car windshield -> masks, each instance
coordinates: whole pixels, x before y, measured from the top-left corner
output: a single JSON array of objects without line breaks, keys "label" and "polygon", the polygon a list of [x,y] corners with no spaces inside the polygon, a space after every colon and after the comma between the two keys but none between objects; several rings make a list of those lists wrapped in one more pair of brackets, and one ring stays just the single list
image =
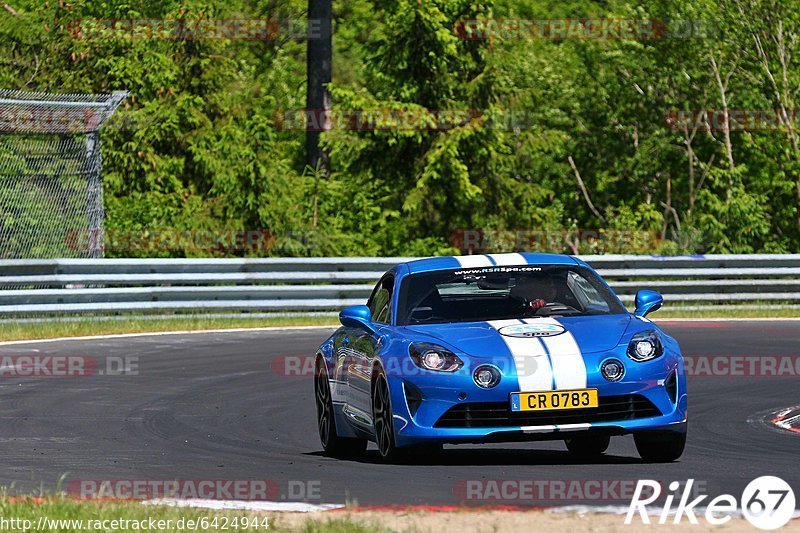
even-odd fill
[{"label": "car windshield", "polygon": [[411,275],[404,278],[399,293],[398,325],[404,325],[528,318],[542,316],[577,316],[619,314],[627,312],[614,294],[591,270],[580,266],[554,265],[493,267],[429,272]]}]

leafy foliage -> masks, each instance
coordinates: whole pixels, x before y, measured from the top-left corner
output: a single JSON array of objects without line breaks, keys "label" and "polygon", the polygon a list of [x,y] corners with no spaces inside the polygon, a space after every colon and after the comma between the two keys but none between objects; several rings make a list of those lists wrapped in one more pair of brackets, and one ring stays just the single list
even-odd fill
[{"label": "leafy foliage", "polygon": [[[332,174],[326,179],[304,167],[304,132],[279,126],[281,114],[305,106],[305,41],[282,32],[267,40],[128,38],[119,33],[92,31],[92,19],[270,19],[295,29],[305,17],[305,0],[189,0],[46,3],[18,0],[9,2],[18,15],[0,9],[0,87],[55,92],[108,92],[125,88],[133,94],[103,131],[105,195],[109,229],[132,232],[264,229],[276,237],[271,248],[237,252],[246,255],[422,255],[455,252],[453,236],[464,230],[641,233],[655,236],[635,246],[625,239],[602,242],[528,242],[530,247],[562,252],[736,253],[800,251],[800,131],[794,117],[800,80],[800,13],[796,3],[771,0],[695,0],[680,4],[663,0],[553,3],[536,0],[335,0],[333,109],[342,113],[361,110],[374,115],[370,127],[333,129],[322,136],[331,156]],[[464,39],[458,28],[464,20],[489,19],[562,19],[589,18],[663,22],[654,38],[562,39]],[[698,119],[699,111],[776,111],[779,118],[764,127],[729,128]],[[108,250],[108,255],[214,255],[224,250]],[[515,243],[497,241],[487,251],[515,250]],[[670,122],[681,111],[694,120]],[[466,119],[447,122],[447,111]]]}]

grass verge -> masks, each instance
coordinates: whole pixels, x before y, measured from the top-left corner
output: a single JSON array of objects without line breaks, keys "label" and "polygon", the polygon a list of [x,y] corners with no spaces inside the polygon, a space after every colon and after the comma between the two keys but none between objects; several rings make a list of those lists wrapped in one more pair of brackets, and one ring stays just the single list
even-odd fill
[{"label": "grass verge", "polygon": [[149,531],[172,532],[199,531],[251,531],[340,533],[349,532],[362,533],[382,531],[377,525],[362,521],[356,522],[347,517],[312,520],[307,514],[240,511],[221,511],[204,509],[180,508],[161,505],[145,505],[139,501],[80,501],[58,496],[49,496],[44,498],[0,498],[0,529],[7,530],[47,532],[128,531]]},{"label": "grass verge", "polygon": [[760,309],[737,309],[734,306],[712,310],[686,310],[665,308],[648,317],[656,321],[661,320],[677,318],[708,319],[743,318],[800,318],[800,308],[784,307],[786,308]]},{"label": "grass verge", "polygon": [[0,341],[26,340],[67,337],[156,332],[181,331],[190,331],[222,329],[327,325],[333,326],[337,325],[336,317],[291,317],[245,318],[194,317],[159,319],[132,316],[121,320],[104,320],[93,316],[80,321],[69,321],[57,320],[37,322],[3,322],[0,326]]},{"label": "grass verge", "polygon": [[[252,318],[234,316],[230,317],[209,316],[173,317],[163,319],[133,315],[109,318],[88,316],[81,320],[64,320],[56,319],[31,322],[25,321],[3,320],[0,324],[0,341],[29,340],[66,337],[138,333],[269,327],[314,326],[337,326],[338,322],[335,316],[283,316]],[[729,307],[712,310],[686,310],[665,308],[650,316],[656,321],[678,318],[710,319],[741,318],[800,318],[800,308],[748,309],[739,309]]]},{"label": "grass verge", "polygon": [[[627,530],[638,531],[645,527],[640,524],[625,527],[623,515],[579,512],[554,513],[538,510],[485,510],[470,508],[444,511],[408,510],[385,511],[365,510],[308,514],[241,511],[224,511],[145,505],[138,501],[78,501],[56,496],[42,498],[16,498],[0,497],[0,527],[5,530],[31,531],[60,533],[96,531],[152,531],[175,532],[198,531],[260,531],[314,533],[374,533],[439,531],[463,533],[482,532],[529,531],[534,523],[537,530],[569,531],[573,533],[609,533]],[[656,526],[662,532],[714,532],[720,529],[701,520],[700,524],[691,526],[687,524]],[[722,528],[728,533],[750,532],[753,528],[742,518],[734,518]],[[796,527],[796,522],[786,527]]]}]

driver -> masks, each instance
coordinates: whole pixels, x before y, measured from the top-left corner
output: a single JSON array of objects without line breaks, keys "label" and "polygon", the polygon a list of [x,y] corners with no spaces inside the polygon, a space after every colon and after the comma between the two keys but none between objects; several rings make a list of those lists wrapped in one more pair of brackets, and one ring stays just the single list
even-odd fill
[{"label": "driver", "polygon": [[548,304],[554,302],[557,296],[557,291],[556,286],[552,278],[547,275],[540,275],[536,276],[525,276],[519,280],[512,290],[510,296],[515,299],[520,300],[525,304],[526,311],[530,311],[534,313]]}]

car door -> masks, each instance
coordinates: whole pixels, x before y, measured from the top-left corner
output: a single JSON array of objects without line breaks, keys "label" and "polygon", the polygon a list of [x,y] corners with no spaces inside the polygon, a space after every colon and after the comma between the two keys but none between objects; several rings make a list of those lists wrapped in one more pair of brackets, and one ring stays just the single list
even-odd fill
[{"label": "car door", "polygon": [[349,414],[354,421],[371,426],[372,420],[371,389],[371,380],[375,357],[380,346],[380,330],[391,323],[391,308],[394,286],[394,278],[393,274],[387,274],[378,282],[367,304],[371,311],[372,321],[377,330],[374,334],[361,329],[353,329],[349,337],[348,347],[347,384],[347,402]]}]

